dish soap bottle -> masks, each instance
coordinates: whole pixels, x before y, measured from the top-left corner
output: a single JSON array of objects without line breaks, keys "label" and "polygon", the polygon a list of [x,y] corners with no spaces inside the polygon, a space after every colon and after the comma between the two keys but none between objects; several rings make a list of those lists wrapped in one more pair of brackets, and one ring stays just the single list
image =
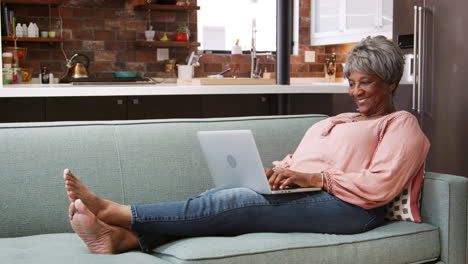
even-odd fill
[{"label": "dish soap bottle", "polygon": [[49,72],[47,68],[47,67],[44,66],[41,73],[41,83],[44,84],[49,84],[50,82],[49,76]]},{"label": "dish soap bottle", "polygon": [[232,48],[231,54],[242,54],[242,49],[239,44],[239,39],[236,39],[236,43],[235,44]]}]

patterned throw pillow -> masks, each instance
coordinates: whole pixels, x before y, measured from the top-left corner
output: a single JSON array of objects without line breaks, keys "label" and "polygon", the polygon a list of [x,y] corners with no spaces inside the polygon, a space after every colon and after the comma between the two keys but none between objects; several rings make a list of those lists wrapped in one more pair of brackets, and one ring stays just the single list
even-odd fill
[{"label": "patterned throw pillow", "polygon": [[387,210],[385,218],[391,220],[401,220],[415,222],[420,223],[421,221],[420,210],[419,205],[422,183],[423,182],[422,177],[416,177],[410,184],[405,187],[403,191],[390,202],[387,206]]}]

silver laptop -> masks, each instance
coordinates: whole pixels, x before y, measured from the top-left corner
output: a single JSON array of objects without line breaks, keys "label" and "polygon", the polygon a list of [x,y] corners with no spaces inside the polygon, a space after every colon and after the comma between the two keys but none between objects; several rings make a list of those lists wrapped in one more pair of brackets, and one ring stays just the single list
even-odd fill
[{"label": "silver laptop", "polygon": [[240,187],[246,187],[262,194],[279,194],[297,192],[308,192],[321,190],[321,188],[289,188],[281,190],[271,190],[259,155],[252,132],[249,130],[225,130],[223,131],[198,131],[197,134],[200,144],[214,182],[217,187],[231,188]]}]

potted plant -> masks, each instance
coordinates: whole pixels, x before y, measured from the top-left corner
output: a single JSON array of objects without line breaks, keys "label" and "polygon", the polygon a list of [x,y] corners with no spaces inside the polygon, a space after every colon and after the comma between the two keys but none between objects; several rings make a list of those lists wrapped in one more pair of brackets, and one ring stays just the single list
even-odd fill
[{"label": "potted plant", "polygon": [[190,31],[187,25],[182,25],[177,28],[174,38],[175,41],[185,41],[185,42],[189,40]]}]

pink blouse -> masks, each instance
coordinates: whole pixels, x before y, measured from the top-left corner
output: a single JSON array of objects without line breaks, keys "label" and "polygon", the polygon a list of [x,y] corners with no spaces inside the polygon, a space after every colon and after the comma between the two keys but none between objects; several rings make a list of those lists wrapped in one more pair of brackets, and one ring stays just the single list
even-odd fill
[{"label": "pink blouse", "polygon": [[429,149],[430,143],[420,128],[417,119],[411,114],[405,111],[398,111],[377,119],[358,121],[352,119],[360,114],[354,113],[345,113],[320,121],[309,128],[293,155],[288,155],[281,161],[272,162],[275,166],[306,173],[325,172],[328,188],[328,192],[349,203],[368,209],[374,208],[387,204],[405,188],[410,183],[416,181],[422,183],[424,168],[424,162]]}]

